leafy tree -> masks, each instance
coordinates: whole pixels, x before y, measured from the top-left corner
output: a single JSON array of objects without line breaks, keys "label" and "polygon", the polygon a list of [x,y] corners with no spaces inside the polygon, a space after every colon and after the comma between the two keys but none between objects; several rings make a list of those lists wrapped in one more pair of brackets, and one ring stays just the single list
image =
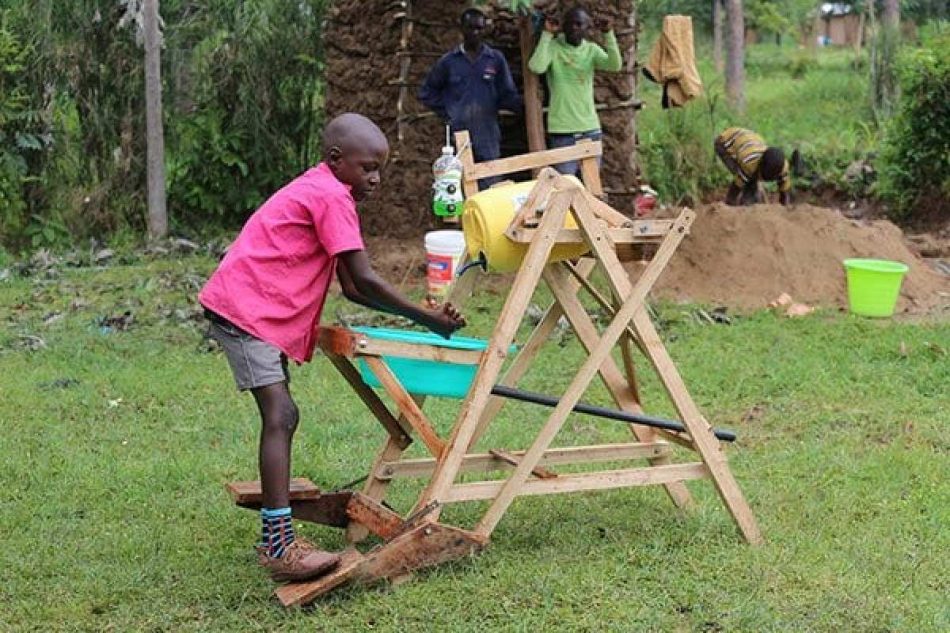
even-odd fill
[{"label": "leafy tree", "polygon": [[[5,142],[0,151],[1,187],[19,202],[0,207],[0,240],[10,247],[39,239],[106,235],[129,227],[141,236],[145,228],[146,175],[144,57],[138,25],[138,0],[0,0],[0,13],[8,47],[0,52],[4,70],[1,99],[8,115],[2,127]],[[162,64],[166,102],[164,123],[171,212],[179,230],[212,224],[237,226],[256,205],[289,178],[317,160],[322,103],[321,26],[325,0],[162,0],[165,37]]]},{"label": "leafy tree", "polygon": [[29,64],[34,51],[31,43],[20,36],[11,25],[9,11],[3,8],[0,12],[0,235],[24,233],[29,229],[41,240],[47,237],[51,240],[56,237],[49,228],[44,237],[41,229],[31,217],[30,199],[35,193],[35,182],[37,178],[37,165],[50,146],[52,139],[46,132],[45,113],[34,98],[30,88]]},{"label": "leafy tree", "polygon": [[175,111],[170,132],[169,189],[171,215],[190,227],[200,226],[210,218],[237,227],[249,213],[286,180],[315,162],[318,155],[318,136],[322,121],[322,60],[320,29],[325,2],[321,0],[237,2],[233,0],[210,0],[192,8],[169,43],[175,48],[166,56],[173,68],[168,103]]}]

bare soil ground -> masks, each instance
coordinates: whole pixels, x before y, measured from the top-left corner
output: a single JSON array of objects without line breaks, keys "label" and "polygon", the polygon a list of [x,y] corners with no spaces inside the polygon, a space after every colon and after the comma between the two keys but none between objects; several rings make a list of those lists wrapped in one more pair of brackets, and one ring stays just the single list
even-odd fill
[{"label": "bare soil ground", "polygon": [[[653,295],[663,299],[711,304],[744,310],[764,308],[784,292],[796,301],[815,306],[846,308],[847,294],[842,260],[855,256],[903,261],[911,268],[903,283],[897,311],[905,314],[950,313],[950,227],[937,228],[932,232],[907,236],[896,225],[886,220],[851,219],[838,210],[802,204],[788,209],[773,204],[739,208],[715,204],[700,207],[690,236],[685,240],[658,283]],[[424,285],[425,259],[422,238],[398,239],[379,237],[369,239],[368,249],[380,273],[406,290]],[[634,277],[642,264],[634,261],[627,266]],[[490,283],[507,284],[504,277]]]}]

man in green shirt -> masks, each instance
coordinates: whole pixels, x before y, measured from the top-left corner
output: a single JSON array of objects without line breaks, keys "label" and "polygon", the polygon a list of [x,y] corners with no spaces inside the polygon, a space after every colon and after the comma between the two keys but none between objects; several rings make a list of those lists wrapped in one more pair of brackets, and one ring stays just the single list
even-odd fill
[{"label": "man in green shirt", "polygon": [[[585,38],[591,26],[591,19],[585,8],[575,7],[565,13],[562,28],[557,18],[547,16],[545,22],[545,29],[529,62],[529,69],[536,74],[546,74],[550,98],[547,125],[549,148],[572,146],[580,139],[600,140],[602,135],[594,101],[593,80],[595,70],[620,71],[622,63],[621,54],[609,20],[599,20],[597,26],[604,34],[606,49]],[[576,175],[578,171],[578,161],[572,161],[555,166],[560,173]]]}]

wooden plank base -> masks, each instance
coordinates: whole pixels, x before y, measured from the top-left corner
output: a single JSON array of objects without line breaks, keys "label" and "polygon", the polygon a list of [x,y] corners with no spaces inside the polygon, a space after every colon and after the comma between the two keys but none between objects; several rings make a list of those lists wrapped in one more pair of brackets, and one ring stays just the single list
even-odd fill
[{"label": "wooden plank base", "polygon": [[[347,490],[322,494],[319,489],[309,480],[304,478],[296,478],[291,481],[290,503],[294,519],[346,529],[352,523],[362,525],[370,532],[384,539],[390,539],[405,529],[404,521],[401,516],[370,497],[359,492]],[[237,505],[251,509],[259,509],[261,505],[261,490],[259,481],[230,482],[226,487]]]},{"label": "wooden plank base", "polygon": [[276,589],[275,595],[284,607],[303,606],[348,582],[369,583],[384,579],[403,579],[414,571],[464,557],[478,552],[485,546],[486,541],[465,530],[437,523],[423,523],[397,536],[392,540],[378,546],[364,555],[353,549],[343,551],[341,565],[328,574],[312,581],[286,584]]}]

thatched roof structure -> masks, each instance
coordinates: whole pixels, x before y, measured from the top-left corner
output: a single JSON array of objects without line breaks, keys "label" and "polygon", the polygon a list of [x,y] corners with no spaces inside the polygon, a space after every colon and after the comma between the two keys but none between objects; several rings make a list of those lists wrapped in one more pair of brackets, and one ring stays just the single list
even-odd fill
[{"label": "thatched roof structure", "polygon": [[[411,237],[439,224],[430,211],[431,163],[437,157],[445,135],[441,122],[416,99],[417,90],[430,66],[442,54],[461,41],[457,18],[472,3],[459,0],[337,0],[329,10],[326,28],[326,115],[355,110],[375,120],[389,137],[392,147],[392,160],[384,176],[383,191],[368,204],[363,216],[364,230],[369,233]],[[636,160],[636,61],[637,39],[634,2],[619,0],[591,0],[583,4],[593,17],[611,16],[624,58],[624,69],[619,73],[598,73],[594,89],[606,140],[602,178],[613,205],[622,210],[631,208],[633,191],[639,181]],[[496,3],[488,3],[485,8],[493,23],[487,42],[505,53],[517,84],[522,87],[522,57],[519,45],[519,17]],[[502,116],[502,155],[518,154],[529,150],[523,117]]]}]

